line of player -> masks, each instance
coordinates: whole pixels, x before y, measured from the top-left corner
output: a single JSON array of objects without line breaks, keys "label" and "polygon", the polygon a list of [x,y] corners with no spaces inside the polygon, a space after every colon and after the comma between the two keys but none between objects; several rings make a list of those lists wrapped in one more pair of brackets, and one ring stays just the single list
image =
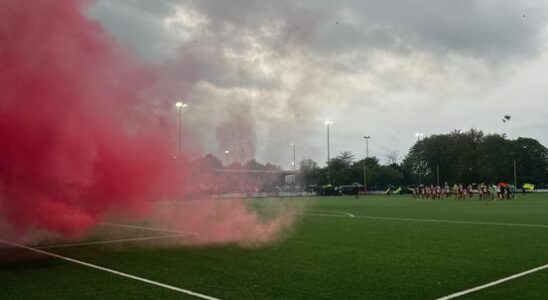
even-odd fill
[{"label": "line of player", "polygon": [[444,187],[431,185],[422,185],[410,188],[415,199],[436,199],[449,198],[453,197],[455,199],[461,200],[473,198],[477,194],[480,200],[492,200],[515,199],[516,189],[512,184],[502,183],[496,184],[486,184],[482,183],[478,185],[472,184],[465,186],[462,184],[454,184],[452,188],[446,183]]}]

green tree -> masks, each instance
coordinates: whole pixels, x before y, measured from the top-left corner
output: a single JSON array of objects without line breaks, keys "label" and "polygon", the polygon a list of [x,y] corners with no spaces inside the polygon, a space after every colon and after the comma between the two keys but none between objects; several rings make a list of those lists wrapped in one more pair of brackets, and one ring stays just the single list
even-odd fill
[{"label": "green tree", "polygon": [[529,138],[519,138],[513,142],[514,154],[512,158],[516,161],[519,183],[529,182],[528,183],[540,184],[548,182],[547,178],[548,170],[548,149],[538,142],[537,140]]},{"label": "green tree", "polygon": [[329,165],[329,170],[331,178],[331,183],[336,186],[339,185],[351,184],[351,183],[356,181],[359,177],[353,172],[352,167],[354,160],[353,155],[349,152],[345,151],[338,156],[330,160]]},{"label": "green tree", "polygon": [[300,162],[300,169],[299,176],[298,180],[301,186],[305,187],[309,185],[315,184],[322,185],[327,183],[325,168],[319,168],[316,162],[310,159],[306,159]]},{"label": "green tree", "polygon": [[484,135],[482,131],[472,130],[466,132],[454,131],[448,134],[430,136],[418,142],[412,147],[402,163],[402,169],[405,183],[422,183],[427,184],[436,183],[438,169],[440,177],[440,184],[446,181],[452,183],[460,182],[465,184],[482,182],[493,183],[503,180],[511,182],[513,178],[513,162],[516,161],[520,181],[525,181],[538,184],[546,181],[548,165],[547,161],[548,153],[547,149],[536,140],[528,138],[519,138],[514,141],[509,140],[503,135]]}]

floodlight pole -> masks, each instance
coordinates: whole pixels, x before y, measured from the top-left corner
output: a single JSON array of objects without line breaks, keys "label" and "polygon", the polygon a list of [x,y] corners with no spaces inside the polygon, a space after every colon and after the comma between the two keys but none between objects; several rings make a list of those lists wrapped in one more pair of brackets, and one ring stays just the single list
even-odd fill
[{"label": "floodlight pole", "polygon": [[328,182],[329,186],[331,184],[330,167],[330,125],[333,123],[330,121],[326,121],[325,124],[326,124],[327,134],[327,172]]},{"label": "floodlight pole", "polygon": [[225,164],[228,168],[229,160],[229,156],[230,152],[229,150],[225,150],[224,152],[225,156],[224,155],[225,159]]},{"label": "floodlight pole", "polygon": [[366,149],[366,156],[363,163],[364,184],[364,191],[367,195],[367,188],[366,171],[366,161],[369,157],[368,144],[368,140],[372,137],[368,136],[364,136]]},{"label": "floodlight pole", "polygon": [[178,108],[178,147],[177,156],[178,158],[181,156],[182,150],[182,110],[183,108],[188,106],[189,105],[182,102],[176,102],[175,106]]},{"label": "floodlight pole", "polygon": [[178,111],[178,155],[178,159],[181,155],[182,139],[182,106],[179,106]]},{"label": "floodlight pole", "polygon": [[296,147],[295,143],[292,144],[293,152],[293,183],[296,184]]},{"label": "floodlight pole", "polygon": [[[422,183],[421,184],[422,179],[422,163],[420,167],[419,165],[419,187]],[[419,143],[421,139],[424,135],[423,133],[417,133],[415,134],[417,138],[417,143]]]}]

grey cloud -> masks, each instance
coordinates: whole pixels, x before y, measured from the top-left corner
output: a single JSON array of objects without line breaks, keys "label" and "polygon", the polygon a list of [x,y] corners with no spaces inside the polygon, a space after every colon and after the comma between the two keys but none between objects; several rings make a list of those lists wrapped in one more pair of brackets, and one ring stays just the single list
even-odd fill
[{"label": "grey cloud", "polygon": [[[285,164],[290,160],[285,145],[297,141],[300,155],[324,162],[324,118],[335,118],[333,153],[349,149],[358,154],[363,152],[360,137],[364,131],[376,137],[371,152],[381,157],[388,151],[397,148],[404,154],[414,139],[413,132],[435,133],[474,126],[495,130],[481,111],[500,114],[504,111],[492,103],[499,101],[502,106],[512,106],[512,100],[502,95],[493,96],[495,90],[501,87],[513,91],[508,82],[516,75],[526,82],[531,74],[517,75],[512,72],[526,62],[530,65],[542,58],[547,41],[542,35],[547,32],[548,3],[542,0],[525,1],[495,0],[456,1],[448,0],[410,0],[406,1],[360,0],[335,1],[325,0],[274,1],[244,0],[223,1],[203,0],[129,1],[99,0],[91,8],[89,14],[122,42],[132,46],[145,60],[159,65],[163,77],[159,88],[167,98],[184,97],[193,102],[195,115],[189,118],[189,124],[201,130],[199,136],[207,136],[205,150],[214,151],[228,145],[226,141],[215,137],[219,125],[226,124],[254,124],[255,128],[250,130],[257,139],[256,151],[259,158]],[[177,7],[196,11],[210,21],[190,32],[188,40],[166,31],[162,21],[175,14]],[[523,125],[535,132],[547,126],[537,117],[530,117],[531,122]],[[538,103],[546,94],[539,87],[530,103]],[[247,108],[236,118],[231,113],[238,105]]]}]

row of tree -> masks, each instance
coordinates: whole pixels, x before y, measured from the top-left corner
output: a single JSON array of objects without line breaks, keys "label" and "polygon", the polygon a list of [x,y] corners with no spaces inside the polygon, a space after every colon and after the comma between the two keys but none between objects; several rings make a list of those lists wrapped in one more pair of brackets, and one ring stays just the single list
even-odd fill
[{"label": "row of tree", "polygon": [[369,189],[383,189],[391,185],[397,186],[401,185],[449,183],[496,183],[500,181],[513,182],[515,170],[518,180],[518,186],[525,182],[540,185],[548,184],[548,149],[533,138],[519,138],[515,140],[508,140],[505,135],[492,134],[486,135],[481,131],[471,130],[466,132],[454,131],[448,134],[432,135],[417,142],[410,150],[402,162],[398,163],[396,153],[388,153],[389,164],[381,165],[377,157],[373,157],[356,161],[350,152],[344,152],[330,161],[326,167],[319,167],[317,163],[309,159],[303,160],[300,164],[300,172],[298,182],[304,186],[312,184],[324,185],[330,183],[334,185],[350,184],[356,182],[363,184],[364,174]]},{"label": "row of tree", "polygon": [[[300,173],[298,177],[298,182],[303,186],[307,186],[311,184],[324,185],[330,183],[335,186],[353,184],[351,183],[367,184],[369,189],[377,189],[384,188],[391,185],[400,185],[405,182],[401,166],[396,164],[385,165],[381,165],[377,157],[372,157],[356,161],[350,152],[342,152],[340,155],[332,159],[329,163],[329,167],[319,167],[317,163],[309,159],[303,160],[300,164]],[[365,173],[366,182],[364,182],[364,175]]]}]

